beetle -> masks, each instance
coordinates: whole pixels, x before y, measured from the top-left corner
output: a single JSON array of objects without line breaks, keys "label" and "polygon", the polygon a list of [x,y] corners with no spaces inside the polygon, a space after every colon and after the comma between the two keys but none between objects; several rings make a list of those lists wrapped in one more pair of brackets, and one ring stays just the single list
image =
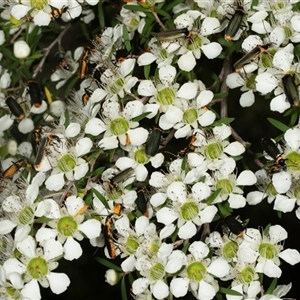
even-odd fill
[{"label": "beetle", "polygon": [[159,127],[154,127],[150,134],[149,134],[148,138],[146,142],[145,150],[146,154],[150,156],[154,156],[157,154],[159,147],[161,139],[162,131]]},{"label": "beetle", "polygon": [[226,28],[225,29],[225,40],[228,41],[232,41],[240,28],[242,26],[244,17],[246,13],[245,14],[244,8],[240,5],[238,5],[235,11]]},{"label": "beetle", "polygon": [[286,170],[286,167],[285,160],[282,155],[282,154],[276,145],[270,138],[265,137],[261,139],[261,146],[265,153],[269,156],[274,160],[274,165],[270,167],[271,174],[272,173],[276,173],[282,170]]},{"label": "beetle", "polygon": [[8,106],[12,114],[19,120],[21,120],[25,118],[25,114],[23,108],[21,106],[13,97],[9,96],[5,101],[7,106]]},{"label": "beetle", "polygon": [[38,108],[42,105],[42,101],[41,94],[38,82],[33,80],[28,80],[27,85],[28,83],[28,91],[31,99],[31,103],[36,107]]}]

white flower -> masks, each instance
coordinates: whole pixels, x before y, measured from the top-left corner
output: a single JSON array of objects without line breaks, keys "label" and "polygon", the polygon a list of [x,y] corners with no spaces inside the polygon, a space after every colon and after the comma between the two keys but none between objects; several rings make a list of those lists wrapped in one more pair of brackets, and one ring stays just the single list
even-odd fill
[{"label": "white flower", "polygon": [[51,291],[56,294],[62,293],[66,290],[70,283],[70,281],[67,275],[63,273],[55,273],[51,271],[58,267],[58,263],[56,261],[63,253],[63,249],[61,243],[52,239],[45,242],[43,248],[37,248],[36,242],[33,237],[29,236],[17,244],[17,249],[22,255],[19,262],[16,258],[12,258],[6,261],[3,266],[7,274],[17,273],[24,276],[24,285],[21,291],[22,296],[27,299],[41,299],[38,282],[44,287],[50,287]]},{"label": "white flower", "polygon": [[180,278],[174,278],[171,280],[170,289],[171,293],[176,297],[181,297],[185,295],[189,288],[196,298],[202,300],[209,300],[214,298],[218,290],[218,286],[217,281],[212,277],[225,277],[229,272],[230,268],[228,263],[223,258],[217,258],[212,260],[208,259],[209,249],[203,242],[193,242],[188,249],[190,253],[187,257],[187,263],[183,271],[179,274]]},{"label": "white flower", "polygon": [[57,236],[60,243],[64,243],[64,259],[71,260],[79,258],[82,254],[82,250],[80,244],[75,239],[79,240],[79,241],[83,239],[83,234],[90,239],[100,236],[101,228],[101,223],[95,219],[84,220],[84,213],[80,213],[85,211],[85,202],[80,198],[75,196],[71,196],[66,199],[65,204],[61,209],[53,199],[46,199],[39,203],[36,214],[41,217],[44,216],[52,220],[47,223],[53,229],[47,228],[40,228],[37,233],[36,238],[43,245],[47,240],[55,238]]}]

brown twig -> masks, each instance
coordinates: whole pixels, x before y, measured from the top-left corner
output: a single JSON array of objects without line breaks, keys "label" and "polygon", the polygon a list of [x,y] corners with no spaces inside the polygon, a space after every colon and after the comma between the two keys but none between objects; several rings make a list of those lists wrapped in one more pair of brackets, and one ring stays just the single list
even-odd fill
[{"label": "brown twig", "polygon": [[64,35],[68,30],[71,26],[71,23],[68,23],[63,29],[59,35],[47,48],[43,49],[44,53],[44,55],[40,62],[35,69],[33,74],[32,78],[35,78],[39,72],[41,72],[42,69],[46,59],[49,53],[54,46],[58,43],[60,43],[61,40]]}]

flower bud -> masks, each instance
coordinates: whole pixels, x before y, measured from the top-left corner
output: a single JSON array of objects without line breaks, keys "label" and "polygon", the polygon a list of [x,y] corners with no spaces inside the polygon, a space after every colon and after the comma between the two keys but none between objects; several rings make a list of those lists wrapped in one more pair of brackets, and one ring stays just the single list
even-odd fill
[{"label": "flower bud", "polygon": [[30,48],[26,42],[21,40],[20,41],[16,41],[14,44],[14,48],[13,49],[15,57],[22,59],[28,57],[30,53]]},{"label": "flower bud", "polygon": [[9,140],[7,144],[7,149],[9,154],[13,156],[15,156],[17,153],[18,145],[16,141],[14,140]]},{"label": "flower bud", "polygon": [[112,286],[117,284],[121,277],[121,274],[112,269],[110,269],[106,271],[105,277],[105,281],[111,285]]}]

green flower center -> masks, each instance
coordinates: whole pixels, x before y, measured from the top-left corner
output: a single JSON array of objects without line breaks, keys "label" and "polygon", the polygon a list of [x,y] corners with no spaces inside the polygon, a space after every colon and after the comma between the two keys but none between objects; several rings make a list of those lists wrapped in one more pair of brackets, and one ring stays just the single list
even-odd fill
[{"label": "green flower center", "polygon": [[188,50],[192,51],[201,48],[202,44],[202,42],[201,38],[197,33],[193,32],[191,32],[188,37],[184,40],[183,46],[185,46]]},{"label": "green flower center", "polygon": [[33,258],[28,262],[27,269],[28,272],[33,279],[37,279],[37,280],[42,278],[46,275],[47,275],[49,271],[47,263],[45,259],[40,257],[36,257],[34,258]]},{"label": "green flower center", "polygon": [[125,119],[121,117],[120,117],[112,120],[110,124],[110,129],[113,135],[118,136],[127,132],[130,127],[129,126],[129,122]]},{"label": "green flower center", "polygon": [[137,163],[142,164],[146,164],[149,160],[149,159],[146,153],[144,148],[141,148],[137,150],[134,155],[134,159]]},{"label": "green flower center", "polygon": [[254,90],[256,86],[256,75],[253,74],[247,78],[246,83],[247,88],[251,90]]},{"label": "green flower center", "polygon": [[222,248],[222,256],[226,259],[231,259],[235,257],[237,253],[238,249],[239,248],[237,243],[233,241],[229,241],[225,243]]},{"label": "green flower center", "polygon": [[34,8],[38,10],[42,10],[44,9],[47,4],[48,6],[48,0],[32,0],[30,1],[30,5],[33,9]]},{"label": "green flower center", "polygon": [[286,158],[285,163],[289,170],[297,172],[298,171],[300,171],[300,154],[295,151],[293,151],[286,155],[285,160]]},{"label": "green flower center", "polygon": [[124,83],[123,79],[119,78],[118,77],[115,81],[110,84],[109,89],[112,94],[116,94],[123,88],[124,84]]},{"label": "green flower center", "polygon": [[275,245],[274,244],[265,242],[266,243],[261,243],[259,247],[259,252],[261,256],[267,259],[273,259],[278,256],[278,251]]},{"label": "green flower center", "polygon": [[162,105],[169,105],[173,104],[174,101],[176,97],[176,94],[174,90],[170,87],[166,87],[157,92],[157,96],[156,98],[158,102]]},{"label": "green flower center", "polygon": [[65,173],[66,172],[68,172],[72,170],[76,167],[77,163],[76,156],[72,154],[65,154],[58,160],[57,165],[57,166],[60,170],[61,171]]},{"label": "green flower center", "polygon": [[25,207],[20,211],[18,215],[18,219],[21,225],[31,224],[33,221],[34,217],[34,213],[31,207]]},{"label": "green flower center", "polygon": [[206,273],[206,269],[204,265],[200,262],[192,262],[192,263],[188,265],[187,270],[187,276],[190,280],[195,281],[199,281],[203,280],[204,277]]},{"label": "green flower center", "polygon": [[107,198],[110,200],[116,200],[120,198],[123,194],[122,190],[117,186],[115,187],[111,187],[106,193]]},{"label": "green flower center", "polygon": [[211,159],[217,159],[223,152],[223,147],[221,143],[217,142],[213,143],[211,143],[207,145],[204,149],[204,153],[203,153],[206,158]]},{"label": "green flower center", "polygon": [[290,38],[292,35],[292,31],[290,27],[288,26],[283,26],[284,31],[286,38]]},{"label": "green flower center", "polygon": [[71,216],[66,216],[59,219],[57,225],[57,231],[62,235],[66,237],[71,237],[78,228],[78,225],[75,219]]},{"label": "green flower center", "polygon": [[154,281],[160,280],[165,276],[165,272],[164,267],[161,263],[157,263],[153,265],[150,269],[150,275],[151,279],[156,280]]},{"label": "green flower center", "polygon": [[293,195],[296,199],[300,199],[300,187],[299,186],[293,189]]},{"label": "green flower center", "polygon": [[125,244],[125,248],[128,254],[132,255],[133,253],[134,255],[139,246],[139,242],[137,237],[133,235],[130,235],[127,239]]},{"label": "green flower center", "polygon": [[273,184],[271,183],[270,183],[267,188],[265,192],[266,194],[272,196],[276,196],[278,194]]},{"label": "green flower center", "polygon": [[[18,300],[23,298],[23,295],[22,297],[20,291],[17,290],[11,287],[6,287],[5,289],[5,293],[10,297],[8,298],[2,298],[5,299],[9,299]],[[5,295],[1,296],[4,297],[4,296]]]},{"label": "green flower center", "polygon": [[254,279],[255,274],[255,270],[252,267],[248,266],[246,267],[237,273],[237,280],[242,284],[246,284],[251,283]]},{"label": "green flower center", "polygon": [[233,192],[234,187],[234,183],[229,179],[227,178],[223,178],[225,179],[220,179],[216,184],[216,189],[220,189],[221,190],[221,194],[226,195],[227,195]]},{"label": "green flower center", "polygon": [[194,108],[190,108],[184,112],[183,117],[183,122],[185,122],[187,124],[191,124],[195,122],[197,120],[198,116],[197,110]]},{"label": "green flower center", "polygon": [[199,211],[198,205],[196,203],[192,202],[187,202],[183,204],[180,209],[181,209],[181,215],[184,220],[188,221],[192,220],[198,215]]},{"label": "green flower center", "polygon": [[148,249],[147,254],[151,257],[155,255],[158,251],[160,247],[161,244],[159,239],[157,238],[153,240],[152,241]]},{"label": "green flower center", "polygon": [[166,49],[162,49],[160,52],[160,58],[165,59],[169,58],[168,57],[168,53]]}]

